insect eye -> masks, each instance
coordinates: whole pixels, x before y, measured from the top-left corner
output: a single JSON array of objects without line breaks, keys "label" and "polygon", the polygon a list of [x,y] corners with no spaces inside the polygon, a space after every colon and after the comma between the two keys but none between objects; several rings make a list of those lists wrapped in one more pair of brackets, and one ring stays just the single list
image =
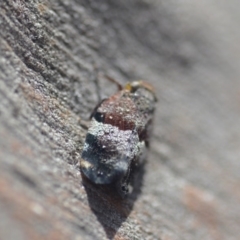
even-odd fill
[{"label": "insect eye", "polygon": [[96,112],[93,117],[94,117],[95,120],[99,122],[104,122],[104,114],[99,112]]}]

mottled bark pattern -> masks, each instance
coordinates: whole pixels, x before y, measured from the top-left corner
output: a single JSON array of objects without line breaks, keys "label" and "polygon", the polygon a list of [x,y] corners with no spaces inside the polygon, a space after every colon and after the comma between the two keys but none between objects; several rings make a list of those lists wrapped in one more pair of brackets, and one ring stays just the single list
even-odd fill
[{"label": "mottled bark pattern", "polygon": [[[240,112],[240,58],[239,46],[240,38],[240,1],[234,0],[191,1],[117,0],[55,0],[0,0],[0,7],[0,239],[15,240],[64,239],[81,240],[128,240],[137,239],[144,240],[231,240],[240,239],[239,227],[240,219],[240,147],[240,130],[239,126]],[[117,87],[102,76],[107,74],[124,85],[127,81],[143,79],[153,84],[158,99],[154,120],[152,137],[145,168],[139,169],[132,193],[123,200],[112,194],[112,190],[97,186],[81,176],[79,163],[89,123],[89,115],[100,100],[113,94]],[[147,139],[143,131],[142,138]]]}]

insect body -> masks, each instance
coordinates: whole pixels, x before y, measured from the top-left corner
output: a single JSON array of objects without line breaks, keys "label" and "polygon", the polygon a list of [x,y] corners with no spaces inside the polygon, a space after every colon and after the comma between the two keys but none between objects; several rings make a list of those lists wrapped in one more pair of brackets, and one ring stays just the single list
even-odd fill
[{"label": "insect body", "polygon": [[80,166],[82,173],[95,184],[112,185],[117,187],[121,195],[126,195],[128,191],[128,186],[132,173],[132,169],[143,162],[146,149],[149,145],[149,137],[151,130],[156,98],[152,86],[142,81],[137,81],[129,83],[121,90],[107,99],[103,100],[95,109],[91,116],[91,125],[87,133],[82,155]]}]

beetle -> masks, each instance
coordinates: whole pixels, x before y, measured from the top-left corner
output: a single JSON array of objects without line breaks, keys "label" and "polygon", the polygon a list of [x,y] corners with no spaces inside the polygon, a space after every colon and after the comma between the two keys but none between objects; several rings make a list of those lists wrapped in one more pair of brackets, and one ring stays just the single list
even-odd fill
[{"label": "beetle", "polygon": [[91,123],[87,133],[80,162],[80,167],[82,174],[95,184],[108,185],[116,187],[121,196],[125,196],[129,191],[129,183],[135,168],[143,163],[146,157],[146,152],[149,145],[149,139],[152,129],[153,117],[155,109],[155,104],[157,100],[152,85],[144,81],[134,81],[128,83],[117,92],[108,98],[101,101],[95,108],[91,115]]}]

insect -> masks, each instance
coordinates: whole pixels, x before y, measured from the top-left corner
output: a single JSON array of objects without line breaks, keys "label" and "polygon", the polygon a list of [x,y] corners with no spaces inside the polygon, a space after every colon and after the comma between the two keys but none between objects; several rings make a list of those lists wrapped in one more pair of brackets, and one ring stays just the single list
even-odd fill
[{"label": "insect", "polygon": [[151,131],[155,106],[157,100],[152,86],[146,82],[142,81],[136,81],[128,83],[116,93],[108,98],[101,101],[95,108],[91,116],[91,123],[87,133],[80,163],[81,172],[92,182],[96,184],[107,185],[112,185],[117,188],[120,195],[125,196],[129,190],[128,186],[131,179],[134,168],[143,163],[146,157],[146,151],[149,146],[149,138]]}]

